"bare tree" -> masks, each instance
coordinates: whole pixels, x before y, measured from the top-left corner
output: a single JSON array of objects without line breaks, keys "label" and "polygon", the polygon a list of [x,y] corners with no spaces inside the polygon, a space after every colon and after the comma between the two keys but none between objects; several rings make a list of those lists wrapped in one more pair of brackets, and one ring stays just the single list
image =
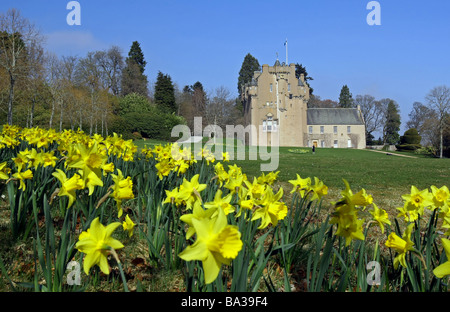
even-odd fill
[{"label": "bare tree", "polygon": [[406,123],[407,129],[415,128],[421,136],[423,145],[428,145],[432,143],[435,139],[435,120],[437,120],[437,115],[435,111],[427,106],[420,102],[414,102],[413,107],[411,111],[408,115],[410,120]]},{"label": "bare tree", "polygon": [[106,51],[97,51],[95,54],[95,58],[98,65],[103,73],[102,78],[103,78],[106,89],[110,90],[113,95],[118,96],[120,93],[121,78],[121,74],[124,64],[124,60],[120,48],[116,46],[113,46]]},{"label": "bare tree", "polygon": [[366,131],[366,135],[372,134],[380,129],[382,118],[383,120],[384,111],[382,102],[377,102],[373,96],[369,95],[357,95],[354,101],[355,105],[359,105],[362,114],[364,119]]},{"label": "bare tree", "polygon": [[12,125],[13,121],[14,88],[17,81],[22,75],[25,76],[31,66],[31,62],[27,62],[28,52],[31,47],[40,45],[43,39],[38,30],[26,19],[22,17],[17,9],[10,9],[5,13],[0,13],[0,66],[4,68],[7,72],[9,77],[9,88],[7,123]]},{"label": "bare tree", "polygon": [[443,135],[446,124],[446,118],[450,111],[450,89],[446,86],[442,85],[434,88],[430,91],[426,97],[428,103],[428,107],[436,112],[438,120],[438,125],[440,140],[440,158],[444,157],[443,156]]}]

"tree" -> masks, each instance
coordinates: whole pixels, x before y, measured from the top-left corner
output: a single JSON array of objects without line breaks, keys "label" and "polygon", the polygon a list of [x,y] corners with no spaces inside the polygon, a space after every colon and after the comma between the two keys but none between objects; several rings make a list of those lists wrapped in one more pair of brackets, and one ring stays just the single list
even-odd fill
[{"label": "tree", "polygon": [[434,88],[430,91],[426,97],[428,103],[428,107],[436,112],[438,120],[438,125],[440,141],[440,158],[444,157],[443,156],[444,144],[444,131],[447,124],[446,119],[450,111],[450,89],[446,86],[439,86]]},{"label": "tree", "polygon": [[19,11],[15,9],[10,9],[5,13],[0,13],[0,67],[4,68],[8,74],[9,84],[8,106],[7,121],[12,126],[13,120],[14,88],[18,79],[27,75],[29,70],[32,65],[28,60],[29,53],[31,47],[38,47],[42,42],[42,38],[38,30],[26,19],[21,16]]},{"label": "tree", "polygon": [[413,107],[411,111],[408,115],[409,119],[405,126],[409,129],[414,127],[418,132],[422,138],[422,145],[428,145],[433,143],[434,137],[435,120],[437,119],[437,115],[435,111],[420,102],[414,102]]},{"label": "tree", "polygon": [[297,79],[300,79],[301,74],[305,75],[304,76],[304,79],[309,88],[309,94],[312,95],[313,93],[313,89],[310,85],[308,81],[309,80],[314,80],[313,78],[309,76],[307,72],[305,67],[301,64],[296,63],[295,68],[295,75]]},{"label": "tree", "polygon": [[400,130],[400,126],[401,124],[399,111],[398,104],[392,100],[388,102],[385,126],[384,137],[383,139],[385,144],[397,144],[400,138],[398,131]]},{"label": "tree", "polygon": [[366,132],[366,142],[372,142],[374,138],[373,133],[380,129],[381,121],[383,117],[383,109],[379,102],[375,101],[374,97],[370,95],[358,95],[355,97],[354,104],[357,106],[359,106],[364,119]]},{"label": "tree", "polygon": [[239,73],[237,89],[238,88],[239,99],[241,96],[242,92],[242,88],[244,84],[251,82],[252,79],[255,71],[260,71],[261,67],[257,59],[253,57],[249,52],[245,57],[240,70]]},{"label": "tree", "polygon": [[350,108],[354,107],[353,99],[348,86],[346,85],[344,85],[341,89],[340,95],[339,98],[339,107],[344,108]]},{"label": "tree", "polygon": [[97,51],[95,54],[96,61],[102,72],[102,76],[104,80],[105,87],[114,95],[117,96],[120,94],[121,76],[124,65],[124,61],[121,52],[120,48],[116,46],[112,46],[112,47],[105,51]]},{"label": "tree", "polygon": [[134,41],[131,47],[127,57],[125,61],[125,66],[122,72],[121,87],[121,91],[123,96],[133,92],[148,96],[148,78],[144,73],[145,67],[147,63],[144,59],[143,53],[138,42]]},{"label": "tree", "polygon": [[405,131],[404,135],[400,137],[400,142],[398,148],[402,150],[415,150],[421,147],[420,143],[421,141],[421,137],[418,132],[416,128],[411,128],[406,131]]},{"label": "tree", "polygon": [[155,104],[162,112],[169,113],[177,113],[177,106],[175,97],[174,86],[170,76],[158,71],[157,80],[155,84],[154,99]]}]

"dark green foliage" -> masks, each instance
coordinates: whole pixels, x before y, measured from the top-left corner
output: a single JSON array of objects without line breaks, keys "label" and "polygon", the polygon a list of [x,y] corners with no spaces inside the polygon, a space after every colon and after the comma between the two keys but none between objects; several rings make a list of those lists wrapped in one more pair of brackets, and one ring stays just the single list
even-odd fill
[{"label": "dark green foliage", "polygon": [[124,139],[134,139],[142,137],[156,139],[171,141],[172,140],[171,133],[173,127],[179,124],[184,124],[184,119],[173,114],[169,114],[162,112],[157,109],[152,107],[147,111],[136,111],[130,112],[116,118],[111,125],[112,131],[122,135]]},{"label": "dark green foliage", "polygon": [[354,107],[354,102],[348,86],[346,85],[344,85],[341,90],[339,98],[339,107],[344,108],[350,108]]},{"label": "dark green foliage", "polygon": [[177,107],[174,88],[171,78],[169,75],[158,72],[157,80],[155,86],[155,90],[154,97],[155,105],[162,111],[169,113],[174,113],[177,111]]},{"label": "dark green foliage", "polygon": [[306,66],[305,68],[302,64],[298,64],[298,62],[295,66],[295,75],[297,79],[300,79],[301,74],[305,75],[304,76],[304,79],[309,88],[309,91],[310,95],[313,94],[313,89],[310,85],[308,81],[310,80],[314,80],[313,78],[309,76],[306,70]]},{"label": "dark green foliage", "polygon": [[241,89],[244,84],[250,82],[252,79],[255,71],[257,71],[261,70],[261,67],[257,59],[253,57],[249,52],[245,57],[240,70],[239,72],[238,83],[238,93],[240,98],[241,93]]},{"label": "dark green foliage", "polygon": [[132,93],[138,93],[145,96],[148,96],[148,78],[144,73],[145,67],[147,63],[144,59],[143,53],[138,42],[134,41],[131,47],[125,62],[126,65],[122,73],[122,95],[126,95]]},{"label": "dark green foliage", "polygon": [[398,143],[400,139],[398,132],[400,130],[400,126],[401,124],[399,111],[398,104],[391,100],[388,105],[387,109],[385,137],[384,139],[385,143],[394,145]]},{"label": "dark green foliage", "polygon": [[139,68],[141,73],[143,74],[145,67],[147,63],[144,58],[144,55],[141,49],[139,42],[135,41],[132,44],[132,45],[128,54],[128,60],[132,60],[135,64],[137,64]]},{"label": "dark green foliage", "polygon": [[123,116],[124,115],[133,112],[146,112],[150,111],[151,104],[147,97],[137,93],[131,93],[121,98],[119,104],[119,115]]}]

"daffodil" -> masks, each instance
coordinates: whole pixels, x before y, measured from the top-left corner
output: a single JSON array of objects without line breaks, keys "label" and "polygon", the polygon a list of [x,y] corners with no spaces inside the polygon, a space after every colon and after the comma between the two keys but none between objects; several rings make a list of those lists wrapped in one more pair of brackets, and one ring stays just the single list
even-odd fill
[{"label": "daffodil", "polygon": [[44,167],[46,167],[50,166],[55,167],[56,165],[56,161],[59,159],[55,156],[54,155],[54,151],[50,151],[52,152],[48,152],[42,153],[42,162]]},{"label": "daffodil", "polygon": [[338,226],[336,233],[337,236],[345,237],[345,246],[349,245],[353,239],[361,240],[365,239],[362,226],[365,220],[357,219],[355,215],[349,214],[344,214],[339,216],[337,220]]},{"label": "daffodil", "polygon": [[186,206],[186,210],[192,209],[194,205],[197,201],[201,202],[202,200],[200,194],[206,187],[206,184],[201,184],[198,182],[199,178],[199,174],[195,174],[189,182],[186,178],[183,178],[183,182],[179,189],[179,194],[182,201]]},{"label": "daffodil", "polygon": [[285,203],[280,201],[282,197],[283,193],[283,189],[281,187],[276,194],[274,194],[272,188],[268,187],[258,207],[255,211],[250,221],[261,219],[261,225],[257,228],[261,229],[267,227],[271,222],[274,227],[278,224],[278,221],[284,219],[287,214],[287,207]]},{"label": "daffodil", "polygon": [[391,232],[385,244],[386,246],[395,250],[398,254],[394,260],[394,267],[396,270],[399,264],[406,268],[406,262],[405,258],[408,251],[414,250],[414,245],[410,238],[414,226],[414,222],[408,226],[403,235],[401,239],[395,232]]},{"label": "daffodil", "polygon": [[305,178],[301,178],[299,174],[296,174],[297,178],[296,180],[289,180],[288,182],[292,184],[293,186],[293,190],[292,188],[291,194],[296,192],[300,192],[299,193],[302,198],[305,196],[305,192],[308,192],[311,188],[311,178],[309,177]]},{"label": "daffodil", "polygon": [[433,205],[433,209],[437,208],[441,208],[448,207],[450,203],[450,192],[447,186],[445,186],[445,185],[438,189],[436,186],[432,185],[431,188],[432,197]]},{"label": "daffodil", "polygon": [[446,239],[447,238],[442,238],[441,240],[444,248],[447,260],[446,262],[441,264],[438,266],[433,270],[433,274],[438,278],[442,278],[445,276],[450,275],[450,240]]},{"label": "daffodil", "polygon": [[417,211],[421,216],[423,213],[424,208],[433,205],[432,196],[429,192],[428,188],[421,191],[419,191],[416,186],[411,186],[411,193],[409,194],[401,195],[404,200],[406,204],[405,208],[409,211],[413,210]]},{"label": "daffodil", "polygon": [[113,188],[113,192],[111,195],[115,200],[117,204],[118,210],[118,217],[120,218],[123,212],[122,205],[122,200],[126,199],[130,199],[134,198],[133,189],[132,191],[133,185],[133,181],[132,183],[131,177],[124,178],[121,170],[117,168],[118,174],[111,174],[114,182]]},{"label": "daffodil", "polygon": [[216,218],[218,215],[214,209],[209,209],[205,210],[200,206],[202,205],[195,205],[193,209],[192,208],[192,213],[187,214],[183,214],[179,219],[188,225],[188,229],[186,232],[186,239],[190,238],[194,235],[196,231],[192,221],[193,219],[200,220],[206,219],[208,220],[212,218],[212,217],[214,213]]},{"label": "daffodil", "polygon": [[7,163],[6,161],[0,164],[0,179],[4,180],[8,180],[9,179],[9,175],[11,171],[11,169],[7,167]]},{"label": "daffodil", "polygon": [[311,197],[311,201],[315,200],[316,199],[321,200],[323,196],[327,195],[328,193],[328,187],[321,181],[316,177],[314,177],[314,181],[315,181],[314,185],[311,186],[311,190],[313,191],[313,196]]},{"label": "daffodil", "polygon": [[129,232],[128,233],[129,237],[131,237],[133,235],[135,224],[131,219],[127,213],[125,220],[122,224],[124,230]]},{"label": "daffodil", "polygon": [[121,242],[111,237],[116,228],[120,226],[121,222],[115,222],[108,225],[106,227],[101,224],[98,217],[92,221],[89,229],[81,233],[78,241],[75,246],[78,250],[86,255],[84,259],[83,267],[86,274],[89,275],[90,268],[95,265],[98,265],[104,274],[110,274],[110,269],[108,263],[107,257],[111,248],[115,250],[123,248],[124,246]]},{"label": "daffodil", "polygon": [[20,184],[19,189],[22,189],[24,192],[26,188],[25,180],[24,182],[24,180],[33,178],[33,174],[31,170],[29,169],[23,172],[17,172],[13,174],[13,178],[19,180]]},{"label": "daffodil", "polygon": [[382,232],[383,234],[384,232],[384,224],[391,225],[391,223],[388,217],[388,216],[387,212],[383,209],[378,208],[378,206],[374,203],[373,202],[373,207],[374,209],[368,212],[373,216],[374,221],[376,221],[380,227]]},{"label": "daffodil", "polygon": [[206,218],[200,219],[192,218],[192,226],[195,228],[196,238],[195,242],[180,253],[179,257],[186,261],[198,260],[202,262],[206,285],[212,283],[217,277],[223,264],[228,265],[235,259],[242,248],[243,244],[239,230],[236,226],[228,225],[226,216],[223,211],[219,209],[218,214],[216,218]]},{"label": "daffodil", "polygon": [[223,197],[222,196],[223,193],[221,189],[218,189],[215,194],[214,201],[205,203],[204,207],[208,209],[222,209],[226,215],[235,211],[235,207],[234,206],[230,204],[230,202],[232,198],[232,194],[230,193]]},{"label": "daffodil", "polygon": [[60,169],[56,169],[56,172],[51,174],[58,179],[61,183],[61,187],[58,193],[58,196],[68,196],[69,200],[68,204],[68,208],[71,207],[76,198],[76,190],[84,189],[84,183],[79,174],[75,174],[69,179],[64,172]]}]

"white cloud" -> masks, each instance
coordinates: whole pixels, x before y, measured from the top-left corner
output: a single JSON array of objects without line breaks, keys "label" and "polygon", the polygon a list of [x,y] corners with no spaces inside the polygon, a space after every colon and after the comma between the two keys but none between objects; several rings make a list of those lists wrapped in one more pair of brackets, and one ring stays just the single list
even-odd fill
[{"label": "white cloud", "polygon": [[93,51],[107,49],[108,45],[100,40],[96,39],[92,33],[84,31],[58,31],[46,34],[45,33],[46,41],[45,45],[47,50],[56,54],[65,55],[77,55],[81,56],[85,55],[89,51]]}]

